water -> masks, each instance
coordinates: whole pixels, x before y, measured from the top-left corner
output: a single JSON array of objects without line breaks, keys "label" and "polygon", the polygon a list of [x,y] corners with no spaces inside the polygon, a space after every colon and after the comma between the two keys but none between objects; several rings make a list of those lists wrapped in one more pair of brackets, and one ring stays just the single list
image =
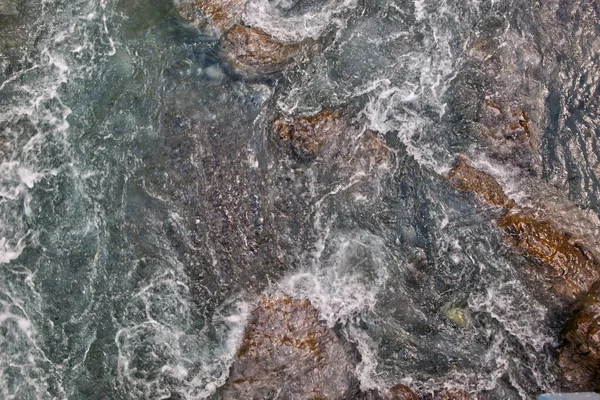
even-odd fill
[{"label": "water", "polygon": [[[571,209],[564,222],[580,227],[581,237],[594,238],[599,207],[598,128],[596,85],[598,11],[593,3],[535,5],[517,1],[325,1],[249,1],[242,19],[283,40],[317,40],[321,50],[288,67],[281,76],[246,80],[219,59],[218,38],[184,24],[171,1],[49,0],[19,4],[20,17],[2,17],[2,33],[23,44],[2,59],[0,199],[0,397],[8,399],[68,399],[209,398],[225,379],[251,307],[261,293],[280,293],[309,298],[324,320],[354,342],[363,357],[357,371],[364,389],[407,383],[424,394],[444,386],[465,388],[491,399],[530,399],[540,392],[558,390],[555,354],[566,309],[552,295],[539,289],[523,273],[527,261],[507,246],[492,220],[496,215],[442,180],[457,153],[465,153],[498,178],[512,196],[535,205],[540,196],[560,210]],[[346,149],[332,168],[325,162],[298,162],[275,140],[269,124],[278,115],[293,116],[340,108],[353,117],[354,133],[342,142]],[[534,151],[503,160],[492,155],[465,121],[473,119],[484,91],[519,107],[528,107],[541,139]],[[358,144],[367,129],[377,132],[388,149],[387,162],[372,166]],[[488,39],[502,50],[490,58],[478,59]],[[465,322],[459,326],[448,317],[448,310],[460,310]]]}]

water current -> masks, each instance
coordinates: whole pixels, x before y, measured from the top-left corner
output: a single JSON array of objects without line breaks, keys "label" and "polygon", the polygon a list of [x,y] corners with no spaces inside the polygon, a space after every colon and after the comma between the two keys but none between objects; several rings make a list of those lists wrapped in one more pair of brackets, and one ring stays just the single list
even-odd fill
[{"label": "water current", "polygon": [[[187,24],[168,0],[2,0],[1,14],[0,155],[0,399],[198,399],[215,397],[215,389],[224,383],[251,308],[263,292],[311,299],[322,318],[356,345],[363,358],[357,370],[363,389],[405,383],[424,393],[440,387],[461,387],[490,399],[530,399],[543,392],[557,390],[556,351],[566,313],[557,299],[528,280],[523,271],[527,260],[508,245],[492,220],[495,213],[443,179],[457,154],[464,153],[499,179],[512,196],[534,204],[540,191],[557,210],[573,209],[594,222],[600,216],[598,86],[600,9],[594,1],[448,0],[248,0],[243,19],[281,40],[313,40],[319,49],[272,76],[244,77],[222,59],[217,35]],[[342,107],[351,116],[358,135],[376,131],[390,153],[388,161],[376,167],[356,162],[330,169],[325,163],[294,160],[273,137],[269,124],[277,114],[294,117]],[[486,90],[515,105],[538,110],[539,152],[533,155],[509,154],[518,161],[506,164],[487,156],[466,124]],[[481,65],[494,69],[495,84],[488,83]],[[500,50],[487,56],[485,42]]]}]

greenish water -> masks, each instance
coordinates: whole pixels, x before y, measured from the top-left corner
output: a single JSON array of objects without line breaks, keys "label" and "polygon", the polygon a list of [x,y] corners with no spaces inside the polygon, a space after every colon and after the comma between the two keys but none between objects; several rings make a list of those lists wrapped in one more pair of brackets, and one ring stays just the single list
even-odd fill
[{"label": "greenish water", "polygon": [[[533,398],[536,394],[557,389],[554,361],[564,311],[551,295],[533,287],[522,274],[526,261],[507,246],[491,219],[494,212],[472,206],[474,200],[450,187],[441,177],[457,153],[473,149],[473,138],[466,134],[459,115],[472,106],[461,82],[467,74],[476,82],[479,76],[464,54],[465,43],[479,35],[502,31],[506,41],[539,34],[543,20],[535,6],[507,1],[329,1],[326,6],[309,1],[284,2],[250,1],[248,20],[285,39],[311,37],[322,42],[324,50],[303,59],[280,75],[246,80],[221,60],[217,38],[185,24],[170,1],[48,0],[39,4],[19,3],[20,17],[3,18],[3,35],[13,34],[23,43],[0,85],[0,124],[3,156],[0,173],[0,399],[193,399],[210,397],[224,381],[251,306],[263,291],[309,298],[329,325],[337,325],[357,346],[363,358],[357,372],[364,387],[387,387],[402,381],[425,393],[446,383],[482,393],[486,399]],[[575,53],[570,58],[556,61],[544,76],[525,76],[532,84],[515,95],[524,98],[544,86],[547,116],[543,138],[541,182],[566,188],[567,198],[580,208],[598,214],[598,132],[594,69],[597,53]],[[356,125],[379,132],[392,154],[389,166],[371,173],[355,165],[338,169],[293,160],[274,139],[268,125],[277,113],[296,115],[341,107],[354,113]],[[462,327],[451,318],[459,309],[467,322]],[[539,52],[557,52],[541,42]]]}]

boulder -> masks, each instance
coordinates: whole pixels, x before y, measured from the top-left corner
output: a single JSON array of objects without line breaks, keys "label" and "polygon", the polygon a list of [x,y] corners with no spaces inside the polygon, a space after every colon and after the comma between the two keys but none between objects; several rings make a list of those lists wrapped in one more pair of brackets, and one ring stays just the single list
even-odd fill
[{"label": "boulder", "polygon": [[298,54],[300,49],[300,45],[295,43],[285,43],[277,40],[260,28],[250,27],[239,25],[234,25],[226,31],[221,40],[221,47],[227,60],[239,71],[247,75],[262,74],[269,74],[280,70]]},{"label": "boulder", "polygon": [[463,390],[459,389],[445,389],[436,393],[434,396],[434,400],[473,400],[474,398],[467,392]]},{"label": "boulder", "polygon": [[270,399],[274,398],[297,399],[340,399],[347,398],[351,392],[353,383],[353,371],[358,361],[352,356],[352,349],[338,337],[334,331],[326,326],[308,300],[301,300],[282,297],[270,298],[264,297],[252,312],[242,342],[230,371],[229,378],[221,393],[223,399]]},{"label": "boulder", "polygon": [[499,227],[503,229],[509,242],[522,254],[533,260],[530,271],[538,280],[547,283],[548,287],[556,293],[565,296],[567,300],[574,301],[577,297],[586,293],[600,276],[600,266],[593,256],[574,240],[551,221],[540,219],[533,211],[517,207],[514,202],[507,197],[500,185],[492,176],[471,166],[465,157],[459,157],[454,166],[447,176],[448,181],[459,189],[475,193],[481,200],[491,205],[503,207],[503,214],[496,222]]},{"label": "boulder", "polygon": [[471,166],[464,156],[459,156],[456,161],[455,164],[447,176],[448,181],[461,190],[473,192],[485,202],[495,206],[511,208],[515,205],[514,201],[508,198],[500,184],[490,175]]},{"label": "boulder", "polygon": [[275,131],[281,140],[289,144],[290,150],[298,159],[307,161],[315,159],[319,155],[323,155],[327,149],[326,144],[343,134],[348,127],[344,119],[340,118],[340,114],[330,111],[323,111],[312,116],[296,118],[296,119],[281,118],[275,121],[274,126]]},{"label": "boulder", "polygon": [[377,166],[385,164],[389,157],[389,151],[382,139],[377,133],[370,131],[362,132],[356,127],[352,125],[347,117],[338,112],[326,110],[313,115],[296,118],[289,118],[281,117],[274,122],[274,130],[279,139],[288,146],[290,151],[295,158],[301,161],[312,161],[318,158],[327,161],[332,164],[348,165],[349,159],[353,159],[355,163],[360,163],[364,169],[369,170]]},{"label": "boulder", "polygon": [[206,28],[222,32],[234,25],[240,23],[246,0],[199,0],[201,1],[184,2],[179,5],[178,10],[181,16],[187,21],[200,28]]},{"label": "boulder", "polygon": [[560,352],[558,364],[562,371],[565,389],[571,391],[600,391],[600,284],[596,284],[584,300],[575,306],[572,318],[568,321],[563,330],[563,344]]},{"label": "boulder", "polygon": [[579,296],[586,293],[600,276],[600,266],[592,256],[552,223],[538,219],[534,213],[520,210],[507,213],[497,221],[498,226],[503,228],[509,240],[519,252],[534,260],[536,265],[531,271],[538,279],[547,283],[554,292],[565,296],[570,300],[574,300]]}]

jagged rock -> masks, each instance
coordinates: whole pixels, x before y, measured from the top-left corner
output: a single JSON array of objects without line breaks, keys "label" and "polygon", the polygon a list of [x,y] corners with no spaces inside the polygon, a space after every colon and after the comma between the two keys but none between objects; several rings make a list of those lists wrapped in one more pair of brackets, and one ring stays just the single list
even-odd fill
[{"label": "jagged rock", "polygon": [[493,177],[470,166],[465,157],[459,157],[455,166],[450,172],[447,177],[450,183],[462,190],[474,192],[484,201],[492,205],[504,207],[504,214],[496,221],[498,226],[504,230],[509,241],[521,253],[534,260],[530,273],[542,282],[546,282],[553,291],[564,296],[571,301],[575,300],[577,296],[585,294],[600,276],[600,266],[591,254],[550,221],[541,220],[531,211],[518,208],[512,200],[508,199],[502,188]]},{"label": "jagged rock", "polygon": [[463,390],[457,389],[445,389],[435,394],[434,400],[473,400],[473,398],[470,394]]},{"label": "jagged rock", "polygon": [[313,116],[303,117],[293,120],[284,118],[277,120],[274,124],[275,130],[281,140],[289,143],[291,150],[296,157],[303,160],[311,160],[322,154],[326,151],[325,144],[332,141],[343,133],[348,127],[344,119],[340,118],[339,114],[329,111],[323,111]]},{"label": "jagged rock", "polygon": [[549,222],[539,220],[532,212],[509,212],[497,221],[498,226],[503,228],[512,244],[523,254],[535,260],[542,268],[533,270],[534,274],[541,280],[547,282],[555,292],[564,295],[573,300],[578,296],[587,292],[600,276],[600,267],[589,253]]},{"label": "jagged rock", "polygon": [[418,400],[419,398],[416,393],[414,393],[408,386],[398,384],[390,388],[388,392],[384,398],[391,400]]},{"label": "jagged rock", "polygon": [[512,207],[515,205],[513,200],[509,199],[503,190],[501,186],[492,176],[469,165],[466,157],[458,157],[455,164],[447,176],[447,179],[456,187],[461,190],[473,192],[479,196],[485,202],[496,206],[505,207]]},{"label": "jagged rock", "polygon": [[298,54],[300,46],[294,43],[285,43],[277,40],[270,35],[259,28],[250,27],[239,25],[235,25],[226,31],[221,40],[221,46],[229,62],[237,69],[247,74],[262,73],[260,74],[271,73],[280,70]]},{"label": "jagged rock", "polygon": [[600,285],[596,284],[593,289],[582,302],[575,307],[574,315],[564,328],[562,334],[564,343],[561,349],[558,363],[563,373],[566,389],[573,391],[587,391],[600,390]]},{"label": "jagged rock", "polygon": [[357,362],[351,355],[351,349],[329,328],[319,319],[318,314],[309,301],[281,297],[273,298],[264,297],[253,311],[235,360],[231,368],[229,378],[221,393],[223,399],[270,399],[274,398],[297,399],[340,399],[347,398],[352,388],[353,371]]},{"label": "jagged rock", "polygon": [[360,141],[353,142],[353,139],[360,136],[360,131],[349,123],[347,118],[337,112],[325,110],[314,115],[295,119],[281,118],[275,121],[274,129],[280,140],[288,144],[293,155],[301,161],[311,161],[317,158],[326,159],[332,162],[339,161],[345,163],[354,151],[358,151],[361,155],[357,158],[370,165],[365,165],[366,169],[370,169],[377,165],[382,165],[388,158],[390,152],[376,132],[367,131],[360,137]]},{"label": "jagged rock", "polygon": [[198,27],[204,28],[208,27],[221,32],[236,24],[240,23],[246,0],[199,0],[201,1],[185,2],[178,7],[179,14],[185,19]]}]

